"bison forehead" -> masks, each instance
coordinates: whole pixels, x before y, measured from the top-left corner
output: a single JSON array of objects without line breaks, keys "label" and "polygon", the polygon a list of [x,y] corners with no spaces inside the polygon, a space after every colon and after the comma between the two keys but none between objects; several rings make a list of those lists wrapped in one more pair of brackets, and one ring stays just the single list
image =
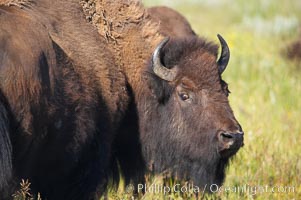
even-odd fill
[{"label": "bison forehead", "polygon": [[[211,61],[202,62],[202,56],[199,57],[201,58],[192,61],[183,63],[178,66],[179,70],[179,82],[187,82],[188,79],[190,81],[188,82],[193,82],[194,88],[203,89],[220,90],[221,88],[221,78],[219,74],[217,66],[213,60]],[[209,58],[212,59],[214,58]]]},{"label": "bison forehead", "polygon": [[191,52],[188,56],[183,58],[179,63],[179,67],[181,68],[183,72],[188,71],[192,71],[195,73],[202,73],[214,76],[218,75],[218,70],[216,62],[216,56],[209,53],[205,51],[194,51],[196,52]]},{"label": "bison forehead", "polygon": [[163,57],[163,61],[164,65],[168,68],[172,68],[176,66],[179,70],[179,79],[186,77],[192,81],[197,85],[205,85],[203,84],[212,85],[219,85],[220,81],[220,77],[217,66],[216,61],[217,58],[218,46],[210,42],[206,42],[203,38],[195,38],[186,39],[181,39],[173,40],[164,48]]},{"label": "bison forehead", "polygon": [[[178,64],[182,61],[196,60],[197,59],[204,54],[202,62],[205,62],[212,61],[212,59],[216,59],[218,50],[218,46],[201,38],[195,37],[189,37],[191,38],[179,39],[173,39],[164,47],[163,52],[164,57],[163,60],[166,67],[172,67],[177,64]],[[212,58],[209,60],[205,60],[209,58]]]}]

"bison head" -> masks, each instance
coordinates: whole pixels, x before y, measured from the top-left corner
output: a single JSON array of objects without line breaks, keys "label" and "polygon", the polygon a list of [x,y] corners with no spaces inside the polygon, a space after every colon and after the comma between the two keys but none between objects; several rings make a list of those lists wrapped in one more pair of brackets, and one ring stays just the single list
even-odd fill
[{"label": "bison head", "polygon": [[200,186],[207,184],[222,184],[224,177],[224,171],[230,157],[234,155],[243,144],[243,132],[240,125],[235,118],[228,101],[229,92],[227,83],[222,80],[221,76],[228,63],[230,55],[229,49],[224,39],[218,35],[222,48],[221,55],[217,62],[218,46],[197,37],[193,37],[189,39],[173,40],[166,39],[158,45],[154,52],[146,72],[148,92],[140,96],[139,116],[140,126],[140,138],[143,156],[148,167],[155,172],[159,173],[166,172],[174,177],[192,181]]}]

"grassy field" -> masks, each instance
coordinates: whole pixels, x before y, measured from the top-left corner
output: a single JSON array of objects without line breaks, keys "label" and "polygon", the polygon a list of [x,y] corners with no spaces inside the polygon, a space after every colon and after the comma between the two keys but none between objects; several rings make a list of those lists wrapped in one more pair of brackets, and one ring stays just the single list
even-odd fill
[{"label": "grassy field", "polygon": [[[200,35],[217,42],[216,34],[220,33],[227,41],[231,50],[231,57],[229,66],[223,76],[228,83],[231,91],[230,102],[237,118],[243,126],[245,133],[245,145],[239,152],[227,171],[227,176],[224,186],[225,191],[203,198],[208,199],[297,199],[301,199],[301,64],[289,61],[283,56],[286,46],[298,36],[301,20],[301,0],[254,0],[250,1],[238,0],[187,0],[183,1],[177,0],[145,0],[144,4],[148,6],[161,5],[171,6],[186,16],[195,31]],[[162,194],[156,195],[147,193],[140,199],[195,199],[195,197],[178,197],[176,193],[166,196]],[[109,199],[131,199],[129,194],[111,193]],[[244,191],[227,191],[228,187],[232,188],[237,186],[248,188]],[[152,180],[161,182],[159,177]]]}]

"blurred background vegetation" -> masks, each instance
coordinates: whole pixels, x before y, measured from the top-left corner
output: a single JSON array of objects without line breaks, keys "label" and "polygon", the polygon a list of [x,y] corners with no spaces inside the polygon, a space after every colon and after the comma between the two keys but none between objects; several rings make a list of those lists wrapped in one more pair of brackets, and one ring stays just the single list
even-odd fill
[{"label": "blurred background vegetation", "polygon": [[[232,92],[230,96],[230,103],[238,120],[242,125],[245,132],[245,145],[231,162],[227,172],[225,186],[242,186],[246,184],[252,186],[258,186],[280,187],[291,186],[295,188],[294,192],[275,193],[269,192],[257,192],[257,194],[225,192],[203,198],[208,199],[301,199],[301,62],[290,61],[285,57],[287,46],[300,36],[301,18],[301,0],[254,0],[250,1],[238,0],[142,0],[146,6],[165,5],[176,9],[186,17],[197,34],[218,42],[216,36],[219,32],[228,42],[231,52],[231,59],[223,78],[229,83],[229,87]],[[165,196],[161,195],[145,194],[141,199],[195,199],[195,197],[180,197],[176,194]],[[130,196],[123,194],[112,194],[110,198],[130,199]]]}]

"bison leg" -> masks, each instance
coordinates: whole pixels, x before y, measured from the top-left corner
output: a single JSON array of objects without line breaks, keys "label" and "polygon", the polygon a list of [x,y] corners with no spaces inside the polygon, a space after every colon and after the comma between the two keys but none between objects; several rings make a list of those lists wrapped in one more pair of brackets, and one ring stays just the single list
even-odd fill
[{"label": "bison leg", "polygon": [[7,192],[6,190],[10,181],[12,177],[12,147],[10,137],[10,124],[7,107],[4,103],[4,99],[0,92],[0,199],[4,198],[3,196],[3,192]]}]

